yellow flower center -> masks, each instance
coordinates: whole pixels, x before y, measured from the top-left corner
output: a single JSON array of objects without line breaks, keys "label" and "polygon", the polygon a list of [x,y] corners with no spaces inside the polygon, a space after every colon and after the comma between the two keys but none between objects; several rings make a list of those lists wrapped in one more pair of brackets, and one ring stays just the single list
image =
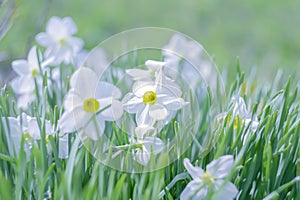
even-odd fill
[{"label": "yellow flower center", "polygon": [[32,137],[28,132],[24,132],[23,135],[24,139],[27,140],[31,140],[32,138]]},{"label": "yellow flower center", "polygon": [[90,99],[86,99],[84,102],[84,110],[89,113],[92,113],[97,111],[100,107],[100,103],[94,98],[88,98]]},{"label": "yellow flower center", "polygon": [[66,46],[66,39],[64,38],[60,38],[58,41],[58,43],[62,46]]},{"label": "yellow flower center", "polygon": [[143,103],[146,104],[151,104],[151,105],[155,104],[157,99],[156,97],[156,93],[152,91],[148,91],[144,93],[143,98]]},{"label": "yellow flower center", "polygon": [[32,77],[35,78],[36,77],[38,73],[38,69],[33,69],[31,72]]},{"label": "yellow flower center", "polygon": [[48,143],[49,145],[50,140],[48,134],[45,139],[47,145]]},{"label": "yellow flower center", "polygon": [[203,182],[208,183],[212,183],[212,182],[214,179],[208,172],[204,172],[204,175],[201,177]]}]

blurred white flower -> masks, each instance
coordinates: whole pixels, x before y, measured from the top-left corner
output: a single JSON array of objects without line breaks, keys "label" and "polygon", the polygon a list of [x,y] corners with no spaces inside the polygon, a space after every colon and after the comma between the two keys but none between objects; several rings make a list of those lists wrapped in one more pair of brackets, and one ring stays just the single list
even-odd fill
[{"label": "blurred white flower", "polygon": [[173,90],[170,88],[166,88],[156,82],[148,82],[138,81],[133,85],[132,92],[125,95],[122,101],[124,110],[132,114],[136,113],[136,122],[138,126],[143,125],[147,125],[152,126],[157,121],[166,120],[170,118],[174,113],[176,111],[180,109],[188,103],[184,101],[181,97],[182,94],[178,87]]},{"label": "blurred white flower", "polygon": [[121,101],[116,100],[121,97],[121,91],[113,85],[107,82],[99,81],[99,78],[94,71],[88,68],[82,67],[75,72],[71,78],[70,84],[72,88],[65,98],[64,105],[65,111],[60,120],[59,123],[60,128],[65,132],[73,132],[77,130],[83,129],[86,135],[95,140],[99,138],[103,133],[105,128],[105,121],[114,121],[122,116],[123,112]]},{"label": "blurred white flower", "polygon": [[202,78],[207,82],[212,89],[216,88],[215,87],[216,81],[216,76],[212,72],[213,63],[211,62],[209,58],[204,58],[204,50],[202,46],[194,40],[190,40],[182,34],[174,34],[170,40],[169,44],[163,47],[162,53],[164,57],[164,61],[167,68],[177,72],[176,74],[184,78],[192,88],[196,89],[199,85],[200,80],[199,78],[201,73]]},{"label": "blurred white flower", "polygon": [[36,37],[37,42],[42,46],[46,47],[46,51],[45,54],[46,58],[54,58],[52,65],[58,65],[63,62],[65,64],[74,64],[76,54],[82,49],[84,43],[82,39],[72,36],[77,33],[77,29],[76,25],[73,20],[69,17],[61,18],[55,16],[50,18],[47,24],[46,28],[46,32],[39,33]]},{"label": "blurred white flower", "polygon": [[193,179],[186,187],[181,194],[180,197],[181,200],[188,200],[186,199],[199,200],[206,199],[209,193],[213,194],[213,199],[220,200],[230,200],[235,198],[238,194],[238,190],[234,184],[230,182],[226,182],[224,186],[224,179],[229,175],[234,163],[233,156],[229,155],[225,155],[220,157],[216,160],[213,161],[206,166],[206,171],[199,167],[194,167],[188,158],[184,158],[184,165],[187,171]]},{"label": "blurred white flower", "polygon": [[[10,155],[14,157],[14,153],[18,154],[20,150],[22,137],[24,138],[25,142],[23,147],[26,154],[29,155],[31,151],[32,145],[34,145],[36,141],[41,139],[41,131],[38,122],[37,118],[30,116],[24,113],[23,113],[17,118],[10,117],[6,119],[2,116],[2,123],[7,140],[9,145],[14,145],[9,147]],[[45,120],[45,133],[46,145],[49,152],[52,150],[49,143],[49,136],[52,135],[54,136],[54,130],[52,125],[49,120]],[[68,157],[68,143],[61,143],[68,138],[60,136],[59,141],[59,157],[64,158]]]},{"label": "blurred white flower", "polygon": [[[252,116],[252,114],[251,113],[247,111],[247,107],[245,102],[243,98],[239,96],[240,97],[234,97],[232,98],[233,106],[233,116],[232,120],[236,120],[235,121],[236,124],[239,120],[242,121],[247,127],[250,123],[251,124],[250,128],[254,133],[257,129],[259,124],[259,122],[256,116]],[[236,127],[239,125],[235,124],[235,128]]]},{"label": "blurred white flower", "polygon": [[[42,75],[44,71],[46,65],[49,64],[49,60],[47,60],[43,62],[41,62],[41,66],[39,66],[39,59],[41,59],[42,58],[39,51],[38,52],[35,46],[30,49],[30,50],[28,54],[27,60],[22,59],[20,60],[16,60],[12,62],[12,66],[13,70],[17,73],[18,77],[17,77],[11,81],[11,86],[15,93],[19,96],[17,104],[18,107],[23,109],[27,109],[28,104],[35,100],[36,99],[35,92],[35,79],[39,90],[42,84]],[[40,72],[40,69],[42,69],[42,72]]]},{"label": "blurred white flower", "polygon": [[147,165],[150,160],[151,156],[152,155],[156,155],[162,151],[164,147],[164,144],[160,138],[154,137],[144,137],[146,138],[141,138],[135,139],[131,138],[131,144],[135,146],[136,148],[133,149],[133,158],[139,163],[143,165]]}]

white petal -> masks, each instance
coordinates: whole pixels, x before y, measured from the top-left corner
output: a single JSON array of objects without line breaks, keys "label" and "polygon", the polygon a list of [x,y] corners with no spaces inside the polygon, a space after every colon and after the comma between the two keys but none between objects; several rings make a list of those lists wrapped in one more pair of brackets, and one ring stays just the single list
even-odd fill
[{"label": "white petal", "polygon": [[153,71],[158,71],[162,69],[165,64],[165,62],[158,61],[152,60],[147,60],[145,63],[145,64],[148,68],[149,69]]},{"label": "white petal", "polygon": [[103,98],[112,97],[116,99],[119,99],[122,95],[122,94],[121,90],[112,84],[110,83],[101,81],[101,82],[98,83],[97,89],[97,93],[96,98]]},{"label": "white petal", "polygon": [[145,137],[145,138],[141,140],[147,151],[147,152],[151,153],[152,151],[154,155],[158,154],[159,153],[163,150],[164,146],[164,144],[162,140],[156,137]]},{"label": "white petal", "polygon": [[76,33],[77,31],[77,27],[75,23],[71,17],[66,17],[62,19],[62,22],[65,27],[68,31],[69,34],[72,35]]},{"label": "white petal", "polygon": [[27,110],[29,104],[36,100],[36,98],[35,94],[26,94],[19,96],[17,102],[17,104],[18,108],[22,108],[23,110]]},{"label": "white petal", "polygon": [[65,112],[61,117],[59,121],[59,125],[60,129],[62,129],[63,132],[67,133],[76,131],[78,129],[82,128],[89,119],[90,114],[89,116],[81,107],[77,107],[72,110]]},{"label": "white petal", "polygon": [[224,155],[226,156],[222,156],[208,164],[206,168],[208,173],[212,175],[215,178],[219,179],[223,179],[227,176],[228,176],[231,171],[232,168],[234,163],[234,160],[232,155]]},{"label": "white petal", "polygon": [[202,177],[204,173],[203,169],[199,167],[195,167],[193,166],[188,158],[185,158],[184,161],[184,165],[187,171],[191,176],[192,178],[196,180],[196,179],[200,179],[201,177],[201,175]]},{"label": "white petal", "polygon": [[83,104],[84,100],[78,95],[73,91],[75,90],[71,90],[66,96],[64,100],[64,107],[66,111],[72,110],[74,108],[79,106],[83,106]]},{"label": "white petal", "polygon": [[48,34],[43,32],[44,33],[41,33],[37,34],[35,38],[38,43],[42,46],[47,47],[54,45],[54,41],[53,40]]},{"label": "white petal", "polygon": [[21,76],[25,75],[29,75],[30,73],[28,64],[26,60],[16,60],[12,62],[12,67],[15,72],[19,75]]},{"label": "white petal", "polygon": [[166,119],[167,115],[168,117],[168,112],[166,108],[164,106],[157,104],[152,106],[151,105],[149,112],[150,117],[155,120],[162,120]]},{"label": "white petal", "polygon": [[125,71],[127,72],[126,73],[134,79],[132,80],[143,80],[141,79],[149,78],[150,76],[150,75],[149,71],[140,69],[129,69]]},{"label": "white petal", "polygon": [[84,130],[84,132],[87,136],[93,140],[98,140],[100,136],[102,136],[104,132],[105,128],[105,123],[103,119],[99,116],[96,117],[96,122],[97,124],[92,120],[87,126]]},{"label": "white petal", "polygon": [[[112,100],[110,104],[111,104],[111,106],[105,110],[100,113],[101,117],[106,121],[114,121],[118,119],[122,116],[123,112],[123,107],[121,102],[116,100]],[[101,100],[100,102],[100,106],[102,106]]]},{"label": "white petal", "polygon": [[205,185],[203,188],[199,189],[200,186],[201,188],[202,181],[199,179],[195,179],[197,180],[193,180],[189,183],[188,184],[183,191],[180,196],[180,200],[191,200],[189,199],[196,200],[202,200],[206,199],[206,197],[208,193],[208,189]]},{"label": "white petal", "polygon": [[28,54],[28,66],[31,72],[31,70],[39,70],[38,55],[37,56],[38,52],[36,48],[36,46],[33,46],[30,50]]},{"label": "white petal", "polygon": [[35,85],[34,81],[31,76],[21,76],[16,78],[11,81],[11,86],[15,93],[20,94],[33,93],[35,89]]},{"label": "white petal", "polygon": [[146,82],[140,81],[136,81],[134,85],[133,86],[132,90],[134,94],[138,97],[143,97],[143,96],[146,92],[151,91],[155,92],[156,91],[155,84],[152,82]]},{"label": "white petal", "polygon": [[143,147],[142,151],[141,149],[136,149],[136,152],[134,154],[134,159],[139,163],[145,166],[147,165],[150,160],[151,153],[146,150],[144,146]]},{"label": "white petal", "polygon": [[188,104],[188,102],[185,102],[182,98],[168,97],[164,97],[163,99],[158,102],[160,102],[168,109],[166,110],[171,110],[175,111],[180,109],[184,106]]},{"label": "white petal", "polygon": [[70,83],[72,88],[74,88],[74,91],[80,95],[82,99],[91,98],[95,98],[96,92],[97,83],[99,78],[98,77],[94,71],[88,68],[84,67],[82,67],[75,72],[71,78]]},{"label": "white petal", "polygon": [[[220,200],[227,199],[225,200],[230,200],[234,199],[237,195],[239,191],[238,190],[234,184],[228,181],[222,190],[218,192],[216,196],[213,197],[213,199]],[[221,189],[218,188],[220,188],[224,181],[223,180],[219,180],[215,182],[217,191]]]},{"label": "white petal", "polygon": [[143,125],[148,125],[152,126],[153,121],[151,117],[149,116],[149,112],[150,106],[148,103],[144,108],[137,111],[136,116],[136,122],[138,126]]},{"label": "white petal", "polygon": [[143,102],[142,98],[136,97],[133,93],[129,93],[127,94],[126,94],[122,101],[123,106],[124,110],[131,114],[136,113],[140,108],[141,110],[144,104],[143,103]]}]

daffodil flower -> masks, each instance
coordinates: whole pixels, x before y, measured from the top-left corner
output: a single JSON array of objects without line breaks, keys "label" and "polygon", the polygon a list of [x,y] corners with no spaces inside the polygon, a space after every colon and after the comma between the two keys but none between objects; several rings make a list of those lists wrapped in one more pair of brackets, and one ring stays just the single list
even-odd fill
[{"label": "daffodil flower", "polygon": [[73,20],[69,17],[61,18],[55,16],[50,18],[47,24],[46,28],[46,32],[39,33],[36,37],[37,42],[42,46],[46,47],[45,57],[50,58],[52,57],[55,58],[52,63],[52,65],[58,65],[63,62],[65,64],[74,64],[75,57],[80,50],[82,49],[83,45],[83,41],[79,38],[72,36],[77,33],[77,29],[76,25]]},{"label": "daffodil flower", "polygon": [[[11,156],[14,156],[14,153],[18,154],[20,150],[22,137],[23,137],[25,142],[23,147],[26,154],[29,155],[31,151],[32,146],[37,142],[35,141],[41,140],[41,132],[38,122],[37,118],[30,116],[22,112],[22,115],[17,118],[9,117],[6,120],[3,116],[2,120],[2,124],[9,144],[14,146],[9,146],[9,152]],[[59,141],[59,157],[64,158],[68,157],[68,143],[64,142],[68,139],[66,137],[60,136]],[[49,120],[45,120],[45,136],[47,149],[50,151],[49,136],[54,134],[54,130],[52,125]]]},{"label": "daffodil flower", "polygon": [[17,106],[20,108],[27,109],[28,104],[35,100],[36,99],[35,92],[35,79],[39,90],[42,84],[42,74],[44,71],[40,72],[40,69],[44,70],[46,65],[49,64],[49,60],[47,60],[43,62],[41,62],[41,66],[39,66],[39,58],[41,58],[40,52],[39,52],[35,46],[30,49],[30,50],[28,54],[27,60],[21,59],[23,60],[16,60],[12,62],[12,67],[13,69],[17,74],[19,76],[12,80],[11,84],[12,88],[17,95],[19,95]]},{"label": "daffodil flower", "polygon": [[181,97],[182,93],[177,87],[174,91],[170,88],[165,88],[156,82],[150,82],[136,81],[133,87],[132,91],[125,96],[122,101],[124,110],[131,114],[136,113],[136,122],[138,126],[143,125],[148,125],[152,126],[155,121],[165,121],[171,117],[172,117],[175,112],[180,109],[187,104]]},{"label": "daffodil flower", "polygon": [[214,194],[213,199],[220,200],[224,199],[229,200],[233,199],[238,195],[238,190],[234,184],[230,182],[226,182],[224,186],[224,180],[230,173],[234,163],[233,156],[229,155],[225,155],[220,157],[216,160],[213,161],[206,166],[206,171],[199,167],[194,167],[188,158],[184,158],[184,165],[188,173],[189,173],[193,180],[190,182],[188,184],[181,194],[180,197],[181,200],[186,200],[190,199],[195,200],[199,200],[206,199],[209,193]]},{"label": "daffodil flower", "polygon": [[96,140],[104,133],[105,125],[105,121],[114,121],[122,116],[123,110],[121,102],[117,100],[121,97],[121,91],[113,85],[107,82],[99,81],[99,78],[94,71],[86,67],[82,67],[75,72],[71,78],[70,82],[71,88],[65,99],[64,104],[65,111],[60,120],[59,125],[64,132],[73,132],[82,129],[91,139]]}]

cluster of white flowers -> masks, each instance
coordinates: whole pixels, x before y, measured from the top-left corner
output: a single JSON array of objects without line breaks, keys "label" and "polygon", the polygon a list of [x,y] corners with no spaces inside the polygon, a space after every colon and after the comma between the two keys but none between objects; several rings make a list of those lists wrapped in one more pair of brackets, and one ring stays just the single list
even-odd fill
[{"label": "cluster of white flowers", "polygon": [[175,113],[188,103],[184,101],[180,87],[171,79],[165,75],[164,70],[165,62],[151,60],[147,60],[145,63],[147,70],[139,69],[130,69],[125,72],[135,81],[132,88],[132,92],[126,94],[122,101],[124,110],[131,114],[135,114],[135,119],[136,123],[135,134],[130,134],[130,140],[134,144],[140,144],[139,148],[133,149],[134,157],[140,164],[145,165],[149,162],[151,151],[155,155],[163,150],[163,143],[159,137],[157,136],[160,131],[162,126],[170,121],[174,117]]},{"label": "cluster of white flowers", "polygon": [[[68,91],[63,102],[63,113],[58,122],[58,126],[54,128],[50,121],[29,116],[23,112],[18,118],[10,117],[0,119],[10,144],[9,153],[12,157],[18,155],[22,148],[29,155],[30,150],[42,137],[41,131],[44,131],[47,149],[50,153],[52,147],[49,142],[49,136],[53,137],[58,144],[60,158],[68,158],[68,133],[77,132],[83,139],[87,138],[96,141],[101,139],[106,129],[106,122],[116,121],[122,118],[124,111],[128,114],[133,116],[135,122],[132,133],[129,133],[129,144],[125,147],[130,147],[133,158],[141,165],[148,165],[152,155],[156,155],[164,150],[165,145],[160,136],[161,129],[173,119],[178,112],[188,104],[180,87],[176,82],[177,76],[182,75],[195,91],[199,84],[198,72],[208,79],[214,80],[211,74],[212,63],[201,59],[204,50],[197,42],[187,40],[183,35],[176,34],[171,38],[170,43],[163,48],[164,61],[146,60],[144,69],[140,68],[129,69],[125,72],[132,79],[131,91],[123,96],[121,90],[107,81],[102,81],[100,76],[105,70],[108,64],[104,50],[98,49],[90,53],[90,58],[85,60],[86,53],[83,49],[83,40],[73,36],[77,32],[77,28],[71,17],[61,18],[52,16],[46,27],[46,32],[40,33],[36,36],[36,40],[40,47],[35,46],[30,49],[27,60],[17,60],[12,63],[13,70],[17,73],[17,77],[10,83],[18,98],[17,106],[26,111],[29,105],[36,99],[38,94],[42,99],[43,90],[45,85],[57,84],[60,89],[64,86],[58,80],[67,82],[68,78],[61,74],[62,67],[72,67],[73,74],[67,74],[71,77],[69,83]],[[234,199],[238,192],[237,188],[230,182],[224,180],[229,174],[233,165],[233,156],[223,156],[207,165],[205,171],[199,167],[194,167],[186,157],[184,161],[184,166],[193,179],[186,187],[182,193],[179,199],[204,199],[211,194],[217,199]],[[251,130],[255,131],[259,123],[256,117],[251,116],[247,110],[243,99],[239,97],[233,100],[233,109],[232,120],[239,119],[246,125],[251,124]],[[122,75],[122,71],[117,71],[118,78]],[[85,59],[84,66],[78,67]],[[226,114],[220,114],[221,118],[225,118]],[[193,65],[202,66],[194,69]],[[181,72],[174,75],[173,71]]]}]

